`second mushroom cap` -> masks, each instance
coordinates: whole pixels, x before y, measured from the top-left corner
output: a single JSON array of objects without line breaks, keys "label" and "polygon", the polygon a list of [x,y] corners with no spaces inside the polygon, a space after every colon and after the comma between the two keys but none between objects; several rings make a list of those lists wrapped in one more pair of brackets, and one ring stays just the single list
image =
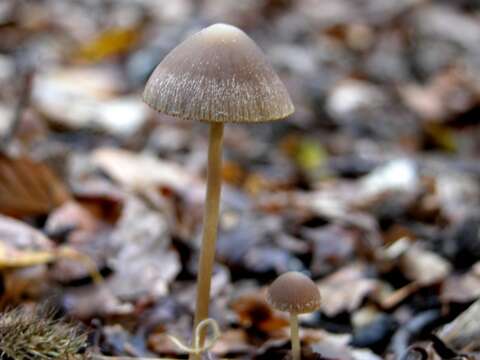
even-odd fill
[{"label": "second mushroom cap", "polygon": [[269,287],[267,295],[267,299],[271,306],[278,310],[295,314],[300,314],[314,312],[320,307],[320,293],[316,284],[307,276],[299,272],[288,272],[278,277]]}]

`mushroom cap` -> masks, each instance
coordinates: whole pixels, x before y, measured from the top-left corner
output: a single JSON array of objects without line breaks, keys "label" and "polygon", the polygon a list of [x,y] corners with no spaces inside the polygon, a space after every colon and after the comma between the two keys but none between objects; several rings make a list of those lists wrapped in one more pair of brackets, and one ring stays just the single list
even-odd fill
[{"label": "mushroom cap", "polygon": [[316,284],[307,276],[299,272],[287,272],[278,277],[270,286],[267,293],[267,300],[272,307],[278,310],[295,314],[311,313],[317,310],[320,306],[320,293]]},{"label": "mushroom cap", "polygon": [[144,101],[152,108],[162,113],[187,119],[214,122],[256,122],[282,119],[293,113],[294,108],[287,90],[258,46],[241,30],[233,26],[224,24],[215,24],[204,29],[188,38],[169,53],[156,68],[148,80],[143,95]]}]

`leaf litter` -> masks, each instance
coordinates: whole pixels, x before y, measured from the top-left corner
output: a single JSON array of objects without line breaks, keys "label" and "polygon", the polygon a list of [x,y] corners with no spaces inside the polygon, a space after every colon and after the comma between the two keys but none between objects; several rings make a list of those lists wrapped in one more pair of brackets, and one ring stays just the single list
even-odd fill
[{"label": "leaf litter", "polygon": [[[210,22],[230,22],[246,30],[259,43],[291,92],[297,111],[289,121],[246,128],[236,126],[226,127],[221,215],[212,293],[211,315],[221,327],[221,334],[207,358],[284,359],[289,357],[288,319],[269,308],[264,299],[264,288],[281,273],[292,270],[309,273],[323,294],[320,312],[300,318],[303,359],[410,359],[479,358],[479,289],[480,224],[479,111],[480,107],[479,6],[475,1],[369,1],[309,0],[249,2],[221,1],[146,1],[110,3],[6,0],[0,7],[0,135],[3,139],[0,160],[0,290],[1,321],[38,316],[4,311],[15,305],[49,304],[93,334],[86,340],[87,354],[144,357],[183,355],[167,338],[169,334],[188,341],[191,327],[204,200],[207,143],[205,127],[151,112],[141,101],[142,85],[159,60],[188,34]],[[98,283],[93,268],[103,280]]]}]

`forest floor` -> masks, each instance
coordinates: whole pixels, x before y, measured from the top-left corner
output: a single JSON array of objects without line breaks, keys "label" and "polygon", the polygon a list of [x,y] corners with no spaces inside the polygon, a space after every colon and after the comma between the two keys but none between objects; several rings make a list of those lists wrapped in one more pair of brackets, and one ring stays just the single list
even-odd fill
[{"label": "forest floor", "polygon": [[3,0],[0,4],[0,135],[3,139],[0,160],[0,305],[3,310],[21,305],[28,309],[44,303],[87,331],[89,351],[114,356],[186,358],[165,334],[187,340],[191,336],[196,274],[204,203],[208,126],[152,112],[140,98],[150,72],[169,51],[191,33],[217,21],[238,25],[260,45],[288,88],[297,111],[286,120],[266,124],[226,125],[220,223],[210,313],[220,326],[221,336],[205,358],[256,359],[284,359],[289,349],[288,317],[269,308],[264,296],[266,287],[279,275],[290,270],[306,272],[318,285],[323,300],[319,312],[301,317],[304,359],[480,359],[480,260],[480,1],[379,0],[151,1],[121,1]]}]

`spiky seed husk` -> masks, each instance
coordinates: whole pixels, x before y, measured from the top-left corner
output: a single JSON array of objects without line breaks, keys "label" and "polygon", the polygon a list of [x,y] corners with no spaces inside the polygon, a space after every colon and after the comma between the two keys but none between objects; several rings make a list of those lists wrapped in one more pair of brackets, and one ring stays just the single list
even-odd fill
[{"label": "spiky seed husk", "polygon": [[18,308],[7,311],[0,315],[0,359],[5,360],[38,360],[61,359],[73,359],[80,351],[86,347],[87,336],[75,325],[63,320],[57,320],[53,318],[53,312],[41,307],[32,310],[28,310],[24,308]]}]

